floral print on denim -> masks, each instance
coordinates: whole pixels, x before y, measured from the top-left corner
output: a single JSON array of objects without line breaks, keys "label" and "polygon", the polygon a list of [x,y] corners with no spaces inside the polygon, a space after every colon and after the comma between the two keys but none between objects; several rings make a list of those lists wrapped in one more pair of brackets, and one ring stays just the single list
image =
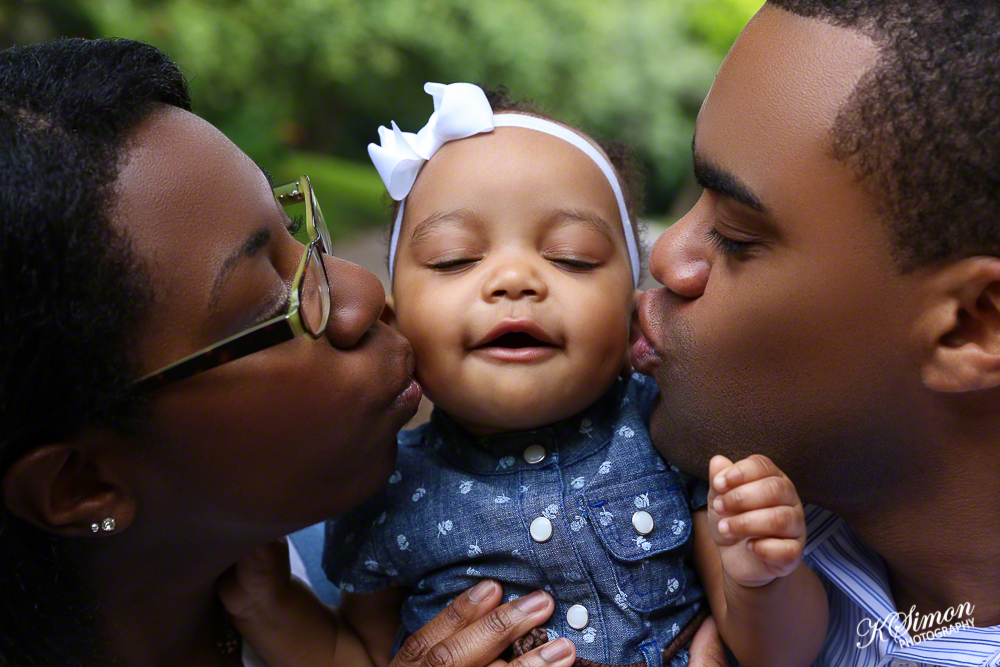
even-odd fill
[{"label": "floral print on denim", "polygon": [[[637,374],[617,382],[603,398],[578,415],[543,429],[478,438],[470,435],[437,409],[428,424],[400,434],[398,466],[384,490],[359,508],[328,524],[324,567],[331,580],[356,593],[372,593],[394,583],[410,589],[403,608],[403,628],[410,633],[427,622],[455,596],[486,576],[502,583],[506,600],[544,588],[556,598],[556,611],[546,625],[550,638],[565,636],[575,642],[580,657],[602,663],[622,665],[646,660],[647,667],[662,667],[661,651],[704,603],[704,595],[691,566],[691,510],[705,506],[706,485],[663,462],[649,441],[648,424],[657,385],[653,380]],[[566,624],[566,611],[574,604],[583,604],[590,613],[590,624],[579,632]],[[539,516],[552,521],[553,537],[543,544],[532,541],[527,528]],[[654,530],[643,537],[632,526],[633,513],[642,510],[654,516]],[[540,463],[529,464],[522,455],[529,445],[541,445],[547,454]],[[686,664],[687,652],[681,651],[669,667]]]}]

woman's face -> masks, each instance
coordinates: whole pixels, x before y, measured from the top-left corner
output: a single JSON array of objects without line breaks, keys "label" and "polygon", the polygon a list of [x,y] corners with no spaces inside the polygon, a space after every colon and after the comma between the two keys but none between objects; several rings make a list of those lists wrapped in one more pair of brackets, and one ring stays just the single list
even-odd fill
[{"label": "woman's face", "polygon": [[[326,336],[314,341],[303,336],[171,385],[153,394],[152,442],[145,442],[130,461],[130,483],[139,507],[135,523],[170,521],[175,529],[201,527],[241,535],[278,535],[343,511],[368,498],[390,476],[396,457],[396,433],[415,412],[419,393],[412,390],[413,356],[407,341],[377,320],[384,306],[383,288],[371,273],[344,261],[326,257],[333,306]],[[278,314],[304,249],[287,231],[288,221],[260,168],[208,122],[170,106],[154,113],[133,132],[116,185],[112,220],[127,231],[150,276],[155,300],[134,341],[143,373],[152,371]]]}]

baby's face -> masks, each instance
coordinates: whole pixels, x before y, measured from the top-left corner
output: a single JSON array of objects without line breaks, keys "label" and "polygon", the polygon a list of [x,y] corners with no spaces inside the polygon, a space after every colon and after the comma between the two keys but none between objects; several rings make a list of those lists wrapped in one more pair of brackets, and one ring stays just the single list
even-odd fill
[{"label": "baby's face", "polygon": [[425,164],[408,198],[397,251],[393,292],[396,326],[411,341],[417,357],[417,376],[431,400],[475,435],[534,428],[569,417],[594,402],[607,390],[622,367],[627,354],[634,289],[622,225],[613,191],[597,165],[573,145],[539,132],[518,128],[498,128],[493,132],[446,144]]}]

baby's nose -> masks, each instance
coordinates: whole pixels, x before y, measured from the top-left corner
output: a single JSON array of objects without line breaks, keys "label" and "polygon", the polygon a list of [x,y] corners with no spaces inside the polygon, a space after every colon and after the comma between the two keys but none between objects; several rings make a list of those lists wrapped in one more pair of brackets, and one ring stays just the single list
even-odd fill
[{"label": "baby's nose", "polygon": [[547,297],[547,288],[544,282],[533,268],[528,263],[519,263],[515,264],[506,264],[496,269],[483,284],[483,299],[490,301],[504,298],[511,299],[531,298],[538,300]]}]

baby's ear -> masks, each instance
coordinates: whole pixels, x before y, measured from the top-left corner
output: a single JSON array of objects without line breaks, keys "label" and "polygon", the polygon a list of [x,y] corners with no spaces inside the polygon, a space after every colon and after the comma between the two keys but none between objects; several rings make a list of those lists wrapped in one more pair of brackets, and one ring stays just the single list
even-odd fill
[{"label": "baby's ear", "polygon": [[639,321],[637,308],[638,300],[643,291],[637,289],[633,293],[633,303],[630,324],[629,341],[626,349],[621,372],[622,377],[629,378],[632,373],[631,355],[632,349],[638,338],[641,334],[641,330]]},{"label": "baby's ear", "polygon": [[389,294],[386,297],[385,305],[380,316],[380,320],[391,327],[395,329],[397,325],[394,307],[393,295]]}]

